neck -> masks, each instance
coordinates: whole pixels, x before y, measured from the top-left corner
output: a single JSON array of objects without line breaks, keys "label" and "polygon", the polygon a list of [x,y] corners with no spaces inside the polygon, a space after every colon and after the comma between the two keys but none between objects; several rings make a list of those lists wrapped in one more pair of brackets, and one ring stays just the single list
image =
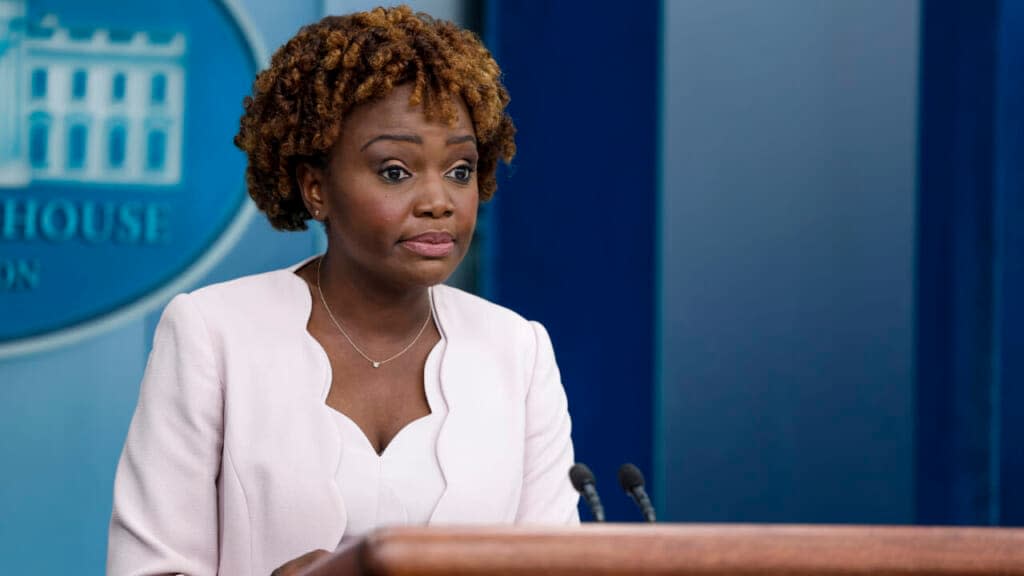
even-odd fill
[{"label": "neck", "polygon": [[343,324],[346,330],[358,334],[364,341],[385,340],[406,337],[412,331],[419,329],[430,312],[429,288],[422,286],[399,287],[383,282],[374,282],[366,274],[353,273],[343,263],[331,258],[329,252],[317,262],[317,286],[336,320]]}]

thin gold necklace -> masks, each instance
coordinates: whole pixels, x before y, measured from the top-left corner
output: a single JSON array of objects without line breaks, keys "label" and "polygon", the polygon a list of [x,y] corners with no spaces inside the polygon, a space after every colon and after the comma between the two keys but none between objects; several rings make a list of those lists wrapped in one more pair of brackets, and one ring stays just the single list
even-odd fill
[{"label": "thin gold necklace", "polygon": [[358,347],[336,318],[328,305],[321,287],[321,268],[323,257],[318,259],[317,268],[317,289],[322,303],[332,322],[353,348],[358,353],[371,364],[374,369],[379,368],[383,365],[399,357],[408,351],[418,340],[425,330],[432,316],[432,309],[428,308],[428,313],[426,318],[418,333],[412,341],[400,351],[390,357],[383,360],[375,360],[371,358]]}]

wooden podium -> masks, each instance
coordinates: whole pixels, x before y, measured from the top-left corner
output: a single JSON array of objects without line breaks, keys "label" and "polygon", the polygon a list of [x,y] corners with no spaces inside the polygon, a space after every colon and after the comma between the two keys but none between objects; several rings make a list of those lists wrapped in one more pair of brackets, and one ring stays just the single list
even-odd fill
[{"label": "wooden podium", "polygon": [[794,525],[734,525],[664,524],[658,525],[592,524],[574,528],[398,528],[381,530],[342,549],[304,572],[305,576],[509,576],[532,575],[567,576],[656,575],[747,576],[816,575],[1024,575],[1024,529]]}]

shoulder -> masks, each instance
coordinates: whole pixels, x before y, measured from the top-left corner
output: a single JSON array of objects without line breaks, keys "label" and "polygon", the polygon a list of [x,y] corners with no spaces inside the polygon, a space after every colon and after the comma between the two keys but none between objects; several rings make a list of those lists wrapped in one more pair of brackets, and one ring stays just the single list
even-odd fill
[{"label": "shoulder", "polygon": [[304,281],[293,273],[292,268],[288,268],[241,277],[229,281],[212,284],[175,297],[168,305],[164,313],[164,317],[171,317],[189,309],[201,319],[213,338],[230,334],[247,334],[254,336],[265,331],[296,324],[304,325],[303,308],[309,306],[308,290]]},{"label": "shoulder", "polygon": [[223,282],[208,285],[190,292],[189,296],[201,307],[213,306],[244,310],[260,307],[266,308],[273,300],[280,300],[285,294],[292,293],[296,284],[304,286],[304,281],[293,273],[290,269],[281,269],[272,271],[250,275]]},{"label": "shoulder", "polygon": [[434,301],[443,322],[454,323],[456,328],[482,329],[489,327],[495,327],[499,329],[529,329],[529,321],[515,311],[487,300],[481,297],[447,285],[438,285],[433,288]]},{"label": "shoulder", "polygon": [[532,358],[538,344],[550,346],[547,333],[540,323],[528,320],[515,311],[459,289],[445,285],[439,285],[434,287],[434,299],[442,331],[450,338],[477,343],[484,346],[499,344],[499,348],[519,355],[526,354]]}]

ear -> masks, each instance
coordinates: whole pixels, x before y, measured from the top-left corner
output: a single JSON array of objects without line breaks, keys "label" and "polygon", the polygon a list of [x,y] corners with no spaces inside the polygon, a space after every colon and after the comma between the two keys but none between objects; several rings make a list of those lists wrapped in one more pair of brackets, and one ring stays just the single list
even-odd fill
[{"label": "ear", "polygon": [[295,176],[297,184],[301,193],[304,205],[314,220],[323,221],[327,216],[326,196],[323,192],[325,177],[324,169],[308,161],[299,161],[295,170]]}]

